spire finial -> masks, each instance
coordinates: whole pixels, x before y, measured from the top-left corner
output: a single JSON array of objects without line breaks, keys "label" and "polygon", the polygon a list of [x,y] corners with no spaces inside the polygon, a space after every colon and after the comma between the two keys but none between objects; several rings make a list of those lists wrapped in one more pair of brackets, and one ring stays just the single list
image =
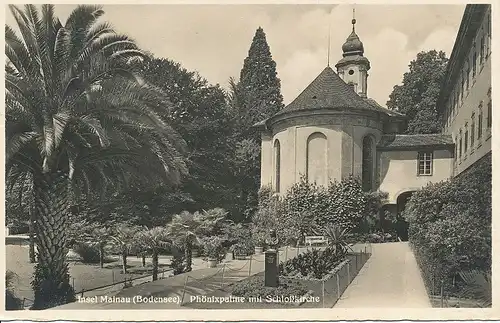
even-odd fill
[{"label": "spire finial", "polygon": [[331,24],[329,19],[328,30],[328,40],[327,57],[327,65],[329,68],[330,64],[330,56],[331,44],[330,46],[331,38]]},{"label": "spire finial", "polygon": [[353,16],[352,23],[353,27],[352,27],[353,29],[353,33],[355,30],[355,26],[356,22],[355,15],[355,9],[353,6]]}]

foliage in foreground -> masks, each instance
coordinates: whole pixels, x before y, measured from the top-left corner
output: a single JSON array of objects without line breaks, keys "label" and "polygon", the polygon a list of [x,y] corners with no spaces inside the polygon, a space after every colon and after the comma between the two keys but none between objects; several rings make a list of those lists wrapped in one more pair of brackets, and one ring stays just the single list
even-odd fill
[{"label": "foliage in foreground", "polygon": [[456,294],[458,289],[463,288],[463,283],[459,273],[474,270],[480,270],[488,273],[491,272],[491,225],[492,215],[491,202],[492,196],[491,185],[492,181],[491,168],[491,155],[480,161],[469,170],[452,180],[435,184],[431,184],[419,191],[415,192],[408,202],[403,215],[409,223],[409,239],[420,267],[428,288],[439,288],[440,282],[444,281],[444,289],[446,293]]},{"label": "foliage in foreground", "polygon": [[464,283],[464,286],[461,292],[462,296],[473,299],[477,301],[480,307],[492,307],[492,280],[491,273],[484,272],[476,270],[473,270],[468,272],[460,272],[460,276]]},{"label": "foliage in foreground", "polygon": [[23,309],[23,305],[21,299],[17,297],[14,291],[14,281],[17,277],[17,275],[13,272],[9,270],[7,270],[5,276],[5,283],[6,287],[5,296],[5,305],[6,310],[19,310]]},{"label": "foliage in foreground", "polygon": [[261,297],[264,299],[269,296],[272,297],[278,296],[280,297],[295,296],[299,297],[304,295],[309,291],[304,284],[298,281],[290,281],[285,278],[280,278],[280,283],[277,288],[264,286],[264,277],[260,275],[256,275],[235,284],[232,290],[232,295],[245,298],[254,297]]}]

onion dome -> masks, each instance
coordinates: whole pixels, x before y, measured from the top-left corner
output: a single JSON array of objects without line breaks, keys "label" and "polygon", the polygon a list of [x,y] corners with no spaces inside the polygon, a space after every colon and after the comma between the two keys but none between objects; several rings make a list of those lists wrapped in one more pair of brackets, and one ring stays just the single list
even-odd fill
[{"label": "onion dome", "polygon": [[358,55],[363,55],[364,51],[363,43],[360,40],[358,36],[355,31],[355,27],[356,19],[352,19],[353,28],[351,33],[342,47],[343,52],[343,56]]}]

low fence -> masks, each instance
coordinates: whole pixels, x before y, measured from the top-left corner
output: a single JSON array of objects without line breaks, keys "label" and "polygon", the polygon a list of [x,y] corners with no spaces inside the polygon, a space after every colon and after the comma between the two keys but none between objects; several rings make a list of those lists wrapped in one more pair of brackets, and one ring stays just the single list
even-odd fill
[{"label": "low fence", "polygon": [[[331,307],[335,304],[366,262],[370,257],[372,253],[371,243],[358,244],[353,247],[352,251],[342,263],[337,267],[335,271],[322,280],[313,280],[298,278],[282,277],[290,282],[297,281],[303,284],[317,296],[321,296],[321,307]],[[201,277],[197,277],[187,274],[183,285],[181,299],[181,306],[188,304],[189,296],[193,296],[200,295],[199,291],[203,290],[203,294],[209,294],[249,277],[258,274],[262,274],[265,269],[264,259],[263,255],[251,255],[248,259],[238,265],[228,264],[221,264],[219,268],[214,268],[215,272],[207,276]],[[294,248],[292,247],[287,247],[279,251],[279,262],[283,262],[296,256],[301,253],[315,248],[307,247]],[[316,303],[312,306],[318,307]],[[309,306],[306,303],[304,307]]]},{"label": "low fence", "polygon": [[[341,297],[344,292],[371,256],[372,253],[371,244],[368,243],[363,245],[355,251],[348,254],[347,259],[341,262],[334,270],[334,271],[322,279],[311,279],[283,277],[289,281],[296,281],[304,285],[316,296],[320,296],[321,307],[326,308],[330,308],[334,306]],[[313,303],[304,303],[301,307],[318,307],[318,305]]]}]

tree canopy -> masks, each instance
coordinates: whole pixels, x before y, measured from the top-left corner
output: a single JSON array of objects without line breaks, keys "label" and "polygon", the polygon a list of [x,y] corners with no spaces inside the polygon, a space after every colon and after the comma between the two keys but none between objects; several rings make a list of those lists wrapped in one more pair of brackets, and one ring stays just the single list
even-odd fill
[{"label": "tree canopy", "polygon": [[404,114],[408,117],[408,122],[406,132],[408,134],[427,134],[440,132],[441,128],[439,115],[439,111],[436,105],[448,61],[443,51],[430,50],[432,51],[418,53],[416,59],[411,61],[409,65],[409,71],[403,75],[403,81],[401,85],[395,85],[387,103],[388,108]]}]

